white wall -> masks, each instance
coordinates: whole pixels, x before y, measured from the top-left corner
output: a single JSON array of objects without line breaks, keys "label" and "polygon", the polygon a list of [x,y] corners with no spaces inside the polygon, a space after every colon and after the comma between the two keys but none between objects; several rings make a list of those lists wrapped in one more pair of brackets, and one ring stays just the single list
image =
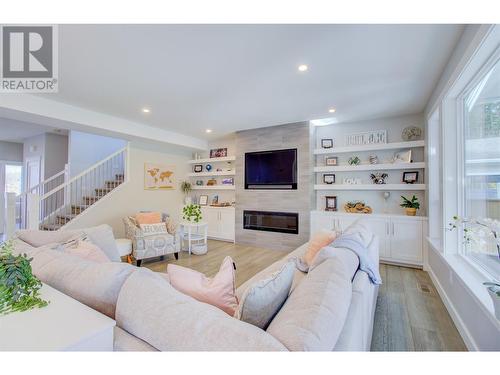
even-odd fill
[{"label": "white wall", "polygon": [[51,177],[65,169],[65,165],[68,161],[68,137],[64,135],[53,134],[47,133],[45,137],[44,170],[45,179]]},{"label": "white wall", "polygon": [[[133,215],[141,210],[155,210],[168,213],[178,222],[183,204],[183,194],[179,188],[179,183],[190,170],[187,161],[191,159],[191,151],[182,150],[166,145],[156,146],[149,144],[141,144],[133,142],[130,146],[130,181],[119,188],[111,194],[100,201],[68,224],[67,229],[83,228],[106,223],[112,226],[115,237],[124,237],[123,217]],[[144,190],[144,164],[150,162],[176,166],[176,189],[171,191],[154,191]]]},{"label": "white wall", "polygon": [[[425,133],[425,120],[423,114],[417,114],[349,123],[335,124],[327,126],[316,127],[316,143],[315,148],[321,148],[321,138],[334,139],[334,147],[344,147],[346,134],[376,130],[387,130],[388,136],[388,142],[402,142],[402,130],[409,126],[419,126]],[[425,194],[420,191],[391,191],[386,208],[383,196],[383,191],[318,191],[316,198],[316,209],[325,210],[325,196],[336,195],[338,199],[338,206],[340,210],[347,201],[362,200],[373,209],[375,213],[382,213],[386,210],[393,214],[404,214],[404,209],[400,207],[401,195],[408,196],[416,195],[421,203],[425,203]],[[363,184],[371,184],[370,171],[357,171],[355,172],[335,172],[336,184],[341,184],[343,178],[360,178]],[[379,163],[387,162],[393,155],[395,150],[360,152],[355,154],[362,159],[362,163],[367,163],[368,158],[371,154],[379,156]],[[401,183],[403,171],[389,169],[387,183]],[[413,149],[412,158],[414,162],[424,161],[424,154],[423,149]],[[338,164],[347,166],[347,160],[354,154],[338,154]],[[316,155],[316,166],[323,166],[325,155]],[[323,183],[323,173],[316,173],[315,180],[317,184]],[[425,183],[424,171],[416,169],[419,173],[419,183]],[[426,216],[425,204],[421,204],[418,215]]]},{"label": "white wall", "polygon": [[0,141],[0,161],[23,162],[23,144],[19,143]]},{"label": "white wall", "polygon": [[68,161],[70,165],[70,173],[72,177],[77,175],[96,163],[124,147],[125,147],[127,142],[125,140],[75,131],[70,131],[69,136],[69,151]]}]

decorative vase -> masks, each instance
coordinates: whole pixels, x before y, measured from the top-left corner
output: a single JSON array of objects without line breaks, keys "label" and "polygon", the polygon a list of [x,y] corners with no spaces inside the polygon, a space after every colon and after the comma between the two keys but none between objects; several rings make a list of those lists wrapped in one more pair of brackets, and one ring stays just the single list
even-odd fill
[{"label": "decorative vase", "polygon": [[406,211],[406,215],[409,216],[416,216],[416,213],[417,209],[415,208],[406,208],[405,211]]},{"label": "decorative vase", "polygon": [[488,292],[492,300],[494,307],[495,315],[498,320],[500,320],[500,296],[497,295],[494,287],[490,286],[491,287],[487,287]]}]

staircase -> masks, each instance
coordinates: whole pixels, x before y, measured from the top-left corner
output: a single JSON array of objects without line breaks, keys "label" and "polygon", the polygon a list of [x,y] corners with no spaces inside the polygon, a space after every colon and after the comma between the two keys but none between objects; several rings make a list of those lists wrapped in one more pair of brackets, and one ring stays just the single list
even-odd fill
[{"label": "staircase", "polygon": [[22,224],[21,228],[38,229],[52,231],[60,229],[97,203],[102,199],[110,194],[128,180],[127,168],[129,163],[128,158],[129,152],[127,146],[95,164],[75,177],[61,183],[47,192],[31,191],[23,195],[19,196],[21,212],[24,217],[20,220]]},{"label": "staircase", "polygon": [[100,188],[95,188],[92,195],[82,197],[80,204],[71,204],[66,213],[61,213],[56,215],[56,219],[54,223],[42,223],[39,229],[46,230],[57,230],[68,223],[82,213],[86,209],[92,206],[100,199],[111,192],[124,182],[124,174],[116,174],[114,180],[105,181],[104,187]]}]

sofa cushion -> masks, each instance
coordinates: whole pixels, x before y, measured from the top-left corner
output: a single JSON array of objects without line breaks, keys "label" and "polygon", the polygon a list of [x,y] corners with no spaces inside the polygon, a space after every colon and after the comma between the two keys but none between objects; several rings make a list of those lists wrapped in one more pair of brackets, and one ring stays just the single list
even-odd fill
[{"label": "sofa cushion", "polygon": [[96,245],[88,241],[78,241],[72,246],[61,246],[57,248],[57,250],[80,257],[80,258],[100,263],[110,262],[110,260],[104,252]]},{"label": "sofa cushion", "polygon": [[132,335],[119,327],[115,326],[114,329],[114,340],[113,351],[117,352],[122,351],[132,351],[137,352],[154,351],[158,351],[156,349],[144,341]]},{"label": "sofa cushion", "polygon": [[107,256],[112,262],[121,262],[121,257],[118,250],[113,233],[112,229],[108,224],[104,224],[97,226],[83,229],[83,231],[86,235],[89,240],[100,248]]},{"label": "sofa cushion", "polygon": [[29,230],[21,230],[16,233],[16,237],[31,246],[35,247],[39,247],[51,244],[67,242],[77,238],[81,237],[83,232],[78,230],[65,230],[51,231]]},{"label": "sofa cushion", "polygon": [[314,259],[321,249],[331,244],[335,240],[337,236],[337,232],[325,230],[322,230],[311,236],[306,253],[304,255],[303,259],[306,264],[310,266],[312,265]]},{"label": "sofa cushion", "polygon": [[291,260],[283,265],[281,269],[269,275],[268,277],[258,281],[247,289],[240,302],[236,317],[241,320],[254,325],[262,329],[266,329],[269,324],[287,299],[292,284],[295,268],[295,262]]},{"label": "sofa cushion", "polygon": [[119,295],[116,313],[116,321],[119,326],[131,334],[145,341],[157,349],[164,351],[273,351],[286,350],[284,346],[264,331],[254,326],[233,318],[214,306],[197,301],[191,297],[179,292],[174,288],[161,276],[149,270],[141,268],[127,279]]},{"label": "sofa cushion", "polygon": [[92,308],[114,319],[118,295],[124,282],[136,268],[128,264],[111,262],[101,263],[92,262],[73,255],[50,249],[40,248],[33,256],[32,265],[33,273],[43,282],[66,294]]},{"label": "sofa cushion", "polygon": [[235,270],[234,263],[231,257],[227,256],[223,261],[217,274],[212,278],[208,278],[203,274],[192,269],[168,263],[167,270],[170,284],[177,290],[194,298],[201,302],[210,304],[219,308],[231,316],[233,316],[238,305],[238,299],[236,298],[235,277]]},{"label": "sofa cushion", "polygon": [[[352,293],[352,287],[351,280],[356,271],[355,267],[346,266],[346,264],[356,264],[356,262],[343,262],[339,257],[335,256],[326,260],[310,271],[304,279],[291,294],[282,308],[273,320],[266,331],[272,335],[292,351],[331,351],[335,346],[344,326],[351,301]],[[356,257],[351,251],[352,256]]]}]

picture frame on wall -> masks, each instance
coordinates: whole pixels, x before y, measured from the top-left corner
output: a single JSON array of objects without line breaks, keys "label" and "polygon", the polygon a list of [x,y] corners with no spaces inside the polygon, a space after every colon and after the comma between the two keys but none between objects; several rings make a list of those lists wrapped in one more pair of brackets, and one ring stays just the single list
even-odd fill
[{"label": "picture frame on wall", "polygon": [[325,211],[337,211],[337,196],[325,196]]},{"label": "picture frame on wall", "polygon": [[417,182],[419,173],[418,171],[405,171],[404,173],[403,171],[403,176],[402,181],[407,184],[413,184]]},{"label": "picture frame on wall", "polygon": [[215,149],[211,149],[210,152],[210,158],[216,158],[227,157],[227,148],[217,148]]},{"label": "picture frame on wall", "polygon": [[323,174],[323,183],[328,184],[334,184],[335,182],[335,174]]},{"label": "picture frame on wall", "polygon": [[328,166],[337,166],[338,164],[338,157],[334,157],[330,156],[325,158],[325,164]]},{"label": "picture frame on wall", "polygon": [[206,206],[208,203],[208,195],[200,195],[199,200],[199,205],[202,206]]},{"label": "picture frame on wall", "polygon": [[195,164],[193,168],[193,170],[195,173],[199,173],[203,171],[203,165],[201,164]]},{"label": "picture frame on wall", "polygon": [[333,148],[333,139],[321,139],[321,148],[326,149]]}]

